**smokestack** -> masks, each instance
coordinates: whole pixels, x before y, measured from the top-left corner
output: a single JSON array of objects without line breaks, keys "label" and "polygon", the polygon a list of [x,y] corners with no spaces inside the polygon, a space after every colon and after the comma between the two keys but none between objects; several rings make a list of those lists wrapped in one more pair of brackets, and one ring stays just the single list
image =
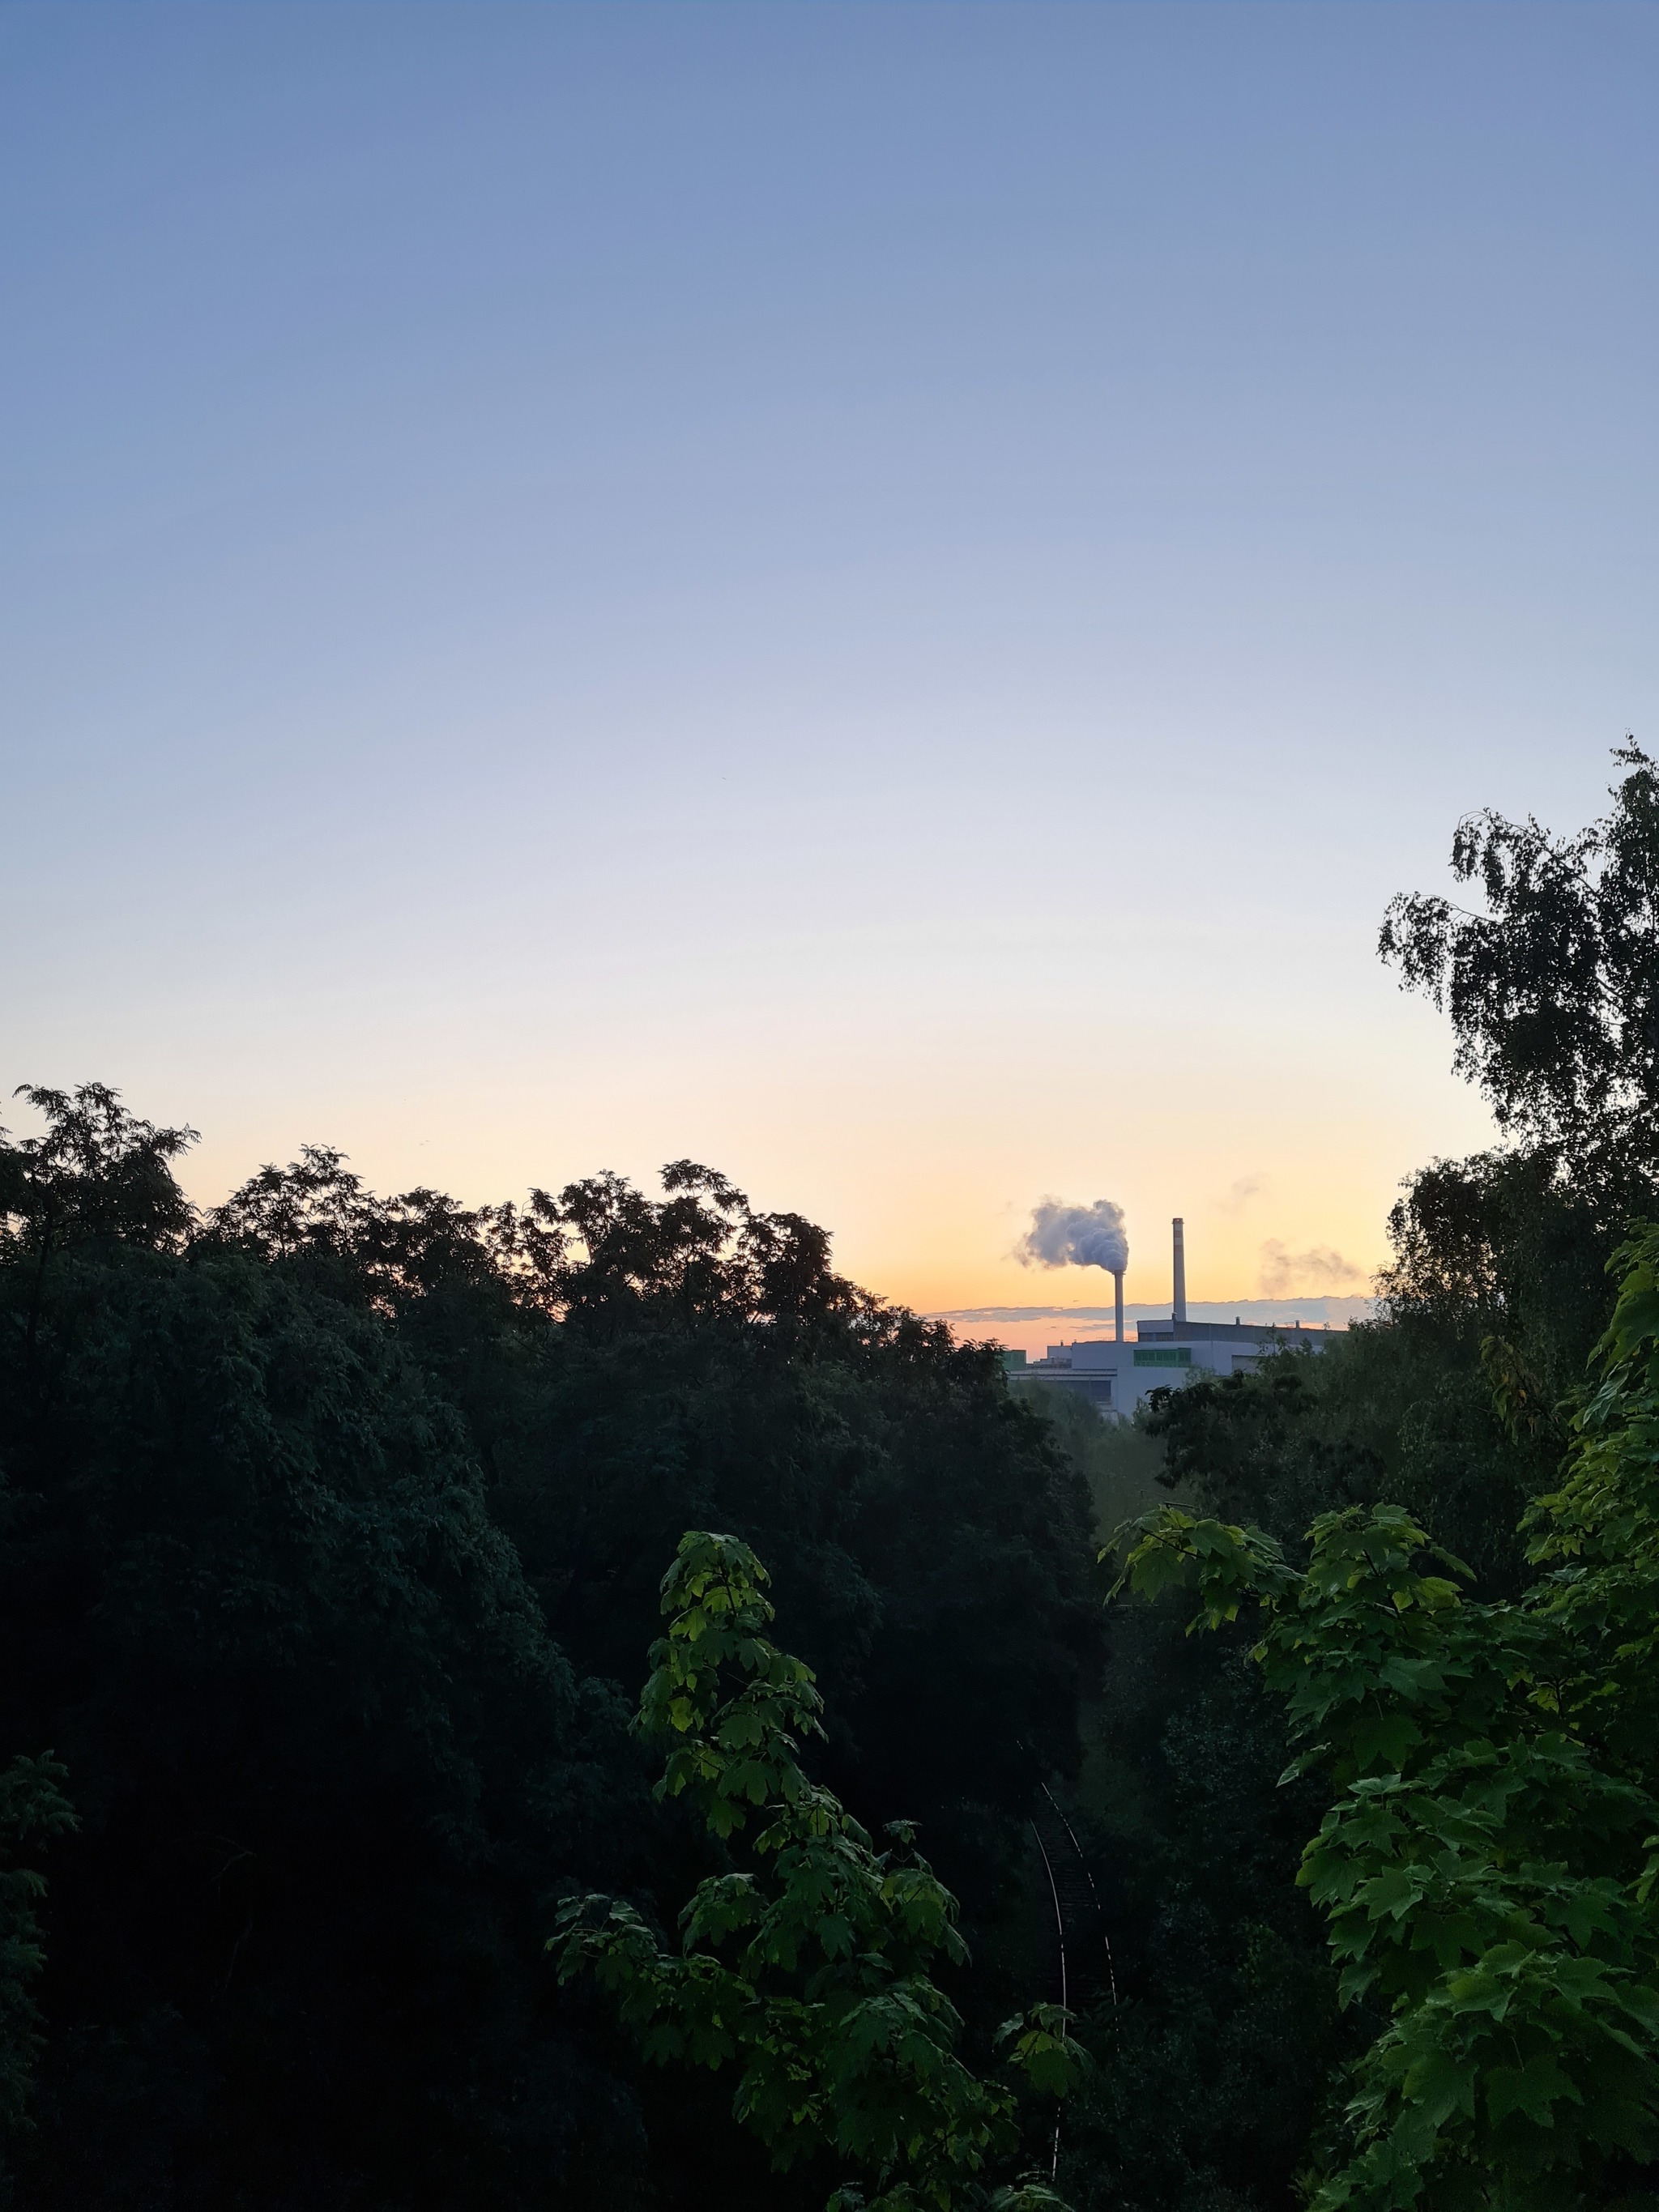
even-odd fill
[{"label": "smokestack", "polygon": [[1114,1270],[1115,1300],[1115,1341],[1121,1344],[1123,1340],[1124,1310],[1123,1287],[1123,1269]]},{"label": "smokestack", "polygon": [[1176,1325],[1185,1325],[1187,1319],[1187,1310],[1184,1252],[1184,1222],[1181,1216],[1173,1218],[1173,1320]]}]

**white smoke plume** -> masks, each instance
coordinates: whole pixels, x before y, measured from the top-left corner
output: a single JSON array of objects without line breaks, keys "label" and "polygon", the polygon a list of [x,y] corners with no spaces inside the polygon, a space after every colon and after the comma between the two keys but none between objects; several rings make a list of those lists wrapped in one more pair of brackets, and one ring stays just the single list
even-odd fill
[{"label": "white smoke plume", "polygon": [[1091,1206],[1070,1206],[1047,1197],[1034,1209],[1030,1228],[1014,1249],[1021,1265],[1055,1268],[1067,1265],[1094,1266],[1116,1274],[1127,1268],[1128,1252],[1123,1209],[1109,1200],[1098,1200]]},{"label": "white smoke plume", "polygon": [[1214,1202],[1214,1210],[1224,1214],[1234,1215],[1240,1213],[1250,1200],[1264,1193],[1268,1188],[1267,1179],[1261,1174],[1252,1173],[1239,1178],[1233,1182],[1225,1198]]},{"label": "white smoke plume", "polygon": [[1363,1271],[1329,1247],[1315,1247],[1300,1253],[1291,1252],[1281,1240],[1272,1239],[1261,1245],[1259,1287],[1268,1297],[1289,1295],[1300,1289],[1327,1292],[1364,1280]]}]

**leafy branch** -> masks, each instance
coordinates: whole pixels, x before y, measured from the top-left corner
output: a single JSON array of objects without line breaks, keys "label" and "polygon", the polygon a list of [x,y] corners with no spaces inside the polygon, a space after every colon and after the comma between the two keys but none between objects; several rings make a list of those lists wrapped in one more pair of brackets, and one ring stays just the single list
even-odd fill
[{"label": "leafy branch", "polygon": [[[743,1838],[752,1864],[705,1879],[680,1916],[680,1948],[669,1949],[629,1903],[587,1894],[563,1905],[552,1942],[562,1982],[587,1972],[611,1995],[648,2059],[738,2069],[733,2113],[766,2144],[778,2169],[819,2154],[848,2161],[870,2179],[873,2196],[849,2180],[830,2198],[828,2212],[939,2212],[987,2203],[1000,2212],[1039,2212],[1060,2202],[1036,2180],[988,2191],[978,2177],[1018,2147],[1014,2084],[979,2079],[957,2055],[961,2018],[929,1976],[933,1959],[965,1963],[955,1901],[917,1850],[909,1824],[893,1824],[884,1851],[799,1762],[802,1742],[823,1735],[812,1670],[771,1642],[766,1571],[746,1545],[727,1535],[687,1534],[661,1588],[668,1633],[655,1643],[635,1727],[669,1747],[658,1797],[687,1797],[722,1844]],[[1013,2076],[1040,2094],[1064,2096],[1083,2063],[1060,2008],[1043,2005],[1006,2024],[999,2037]]]}]

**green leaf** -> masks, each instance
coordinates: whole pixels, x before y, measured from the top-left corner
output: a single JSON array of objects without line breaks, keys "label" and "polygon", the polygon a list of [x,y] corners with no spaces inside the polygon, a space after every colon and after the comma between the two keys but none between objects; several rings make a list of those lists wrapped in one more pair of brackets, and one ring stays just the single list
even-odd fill
[{"label": "green leaf", "polygon": [[1582,2095],[1551,2053],[1538,2053],[1521,2067],[1495,2066],[1486,2076],[1486,2103],[1494,2123],[1517,2111],[1542,2128],[1554,2125],[1554,2106],[1564,2099],[1582,2105]]}]

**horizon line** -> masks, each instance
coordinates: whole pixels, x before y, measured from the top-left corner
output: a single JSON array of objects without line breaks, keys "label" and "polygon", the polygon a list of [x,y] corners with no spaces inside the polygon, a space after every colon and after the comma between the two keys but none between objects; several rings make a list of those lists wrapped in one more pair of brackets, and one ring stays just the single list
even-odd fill
[{"label": "horizon line", "polygon": [[[1187,1300],[1188,1318],[1218,1320],[1231,1316],[1262,1320],[1281,1314],[1305,1319],[1326,1320],[1370,1318],[1381,1302],[1372,1294],[1318,1294],[1303,1297]],[[1114,1306],[988,1306],[931,1310],[923,1317],[951,1322],[1109,1322],[1115,1320]],[[1124,1319],[1169,1318],[1172,1310],[1168,1301],[1159,1304],[1125,1303]]]}]

